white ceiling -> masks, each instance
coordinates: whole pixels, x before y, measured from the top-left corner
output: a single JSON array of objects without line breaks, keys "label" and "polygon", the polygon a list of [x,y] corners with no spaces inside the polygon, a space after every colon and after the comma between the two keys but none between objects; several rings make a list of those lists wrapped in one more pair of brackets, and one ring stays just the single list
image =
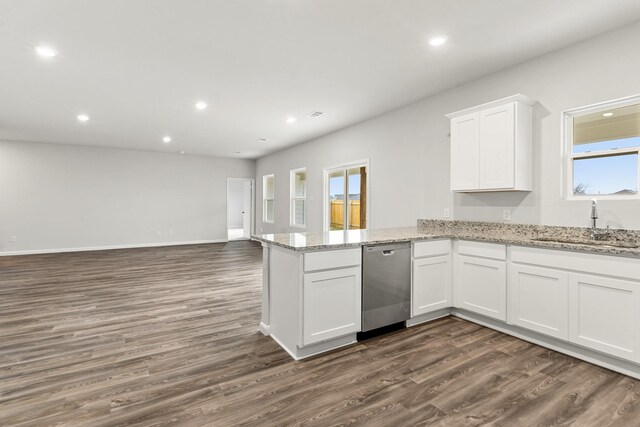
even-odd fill
[{"label": "white ceiling", "polygon": [[[251,158],[317,137],[462,83],[640,19],[640,0],[195,0],[0,0],[0,139],[76,144],[233,157]],[[45,44],[55,48],[60,56],[46,60],[35,54],[34,46]],[[436,34],[447,34],[450,42],[439,48],[430,47],[425,40]],[[195,111],[194,102],[204,99],[210,107],[202,112]],[[90,114],[91,120],[83,125],[75,119],[79,113]],[[311,111],[326,112],[319,118],[304,118]],[[290,114],[299,120],[290,126],[283,121]],[[160,141],[167,133],[174,139],[169,145]],[[256,139],[270,138],[265,144]]]}]

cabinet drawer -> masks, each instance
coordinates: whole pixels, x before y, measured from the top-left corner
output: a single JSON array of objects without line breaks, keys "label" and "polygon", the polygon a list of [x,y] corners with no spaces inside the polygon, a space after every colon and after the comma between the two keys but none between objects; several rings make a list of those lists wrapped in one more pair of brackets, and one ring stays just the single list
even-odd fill
[{"label": "cabinet drawer", "polygon": [[341,268],[361,265],[362,252],[360,247],[356,248],[339,250],[330,250],[319,252],[304,253],[304,271],[307,272],[321,270]]},{"label": "cabinet drawer", "polygon": [[434,256],[444,255],[448,255],[451,251],[451,240],[435,240],[437,241],[416,242],[413,246],[413,257],[416,258]]},{"label": "cabinet drawer", "polygon": [[461,255],[475,256],[500,260],[506,260],[506,245],[488,243],[465,241],[458,241],[457,253]]}]

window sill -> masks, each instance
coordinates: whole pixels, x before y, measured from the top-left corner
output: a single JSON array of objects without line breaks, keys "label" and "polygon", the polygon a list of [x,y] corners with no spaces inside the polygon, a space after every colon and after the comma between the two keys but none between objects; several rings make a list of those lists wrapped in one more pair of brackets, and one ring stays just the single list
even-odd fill
[{"label": "window sill", "polygon": [[589,201],[595,199],[599,201],[602,200],[640,200],[640,195],[620,195],[616,196],[612,195],[586,195],[584,196],[567,196],[563,199],[566,201]]}]

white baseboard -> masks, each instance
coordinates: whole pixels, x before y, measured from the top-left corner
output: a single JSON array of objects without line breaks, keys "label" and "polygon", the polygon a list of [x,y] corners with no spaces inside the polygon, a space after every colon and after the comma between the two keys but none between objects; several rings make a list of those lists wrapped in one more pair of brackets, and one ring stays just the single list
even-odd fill
[{"label": "white baseboard", "polygon": [[214,239],[212,240],[200,240],[190,241],[170,242],[148,243],[121,245],[97,246],[89,247],[67,248],[43,249],[15,251],[1,251],[0,256],[14,256],[21,255],[44,254],[57,253],[74,252],[95,251],[119,249],[144,248],[149,247],[175,246],[184,245],[204,244],[213,243],[225,243],[229,241],[226,239]]}]

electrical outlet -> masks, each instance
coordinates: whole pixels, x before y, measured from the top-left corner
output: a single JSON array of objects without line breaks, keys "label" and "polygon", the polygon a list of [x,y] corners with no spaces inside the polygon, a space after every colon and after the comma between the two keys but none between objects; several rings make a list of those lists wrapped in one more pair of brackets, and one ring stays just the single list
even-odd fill
[{"label": "electrical outlet", "polygon": [[445,218],[449,218],[450,216],[450,212],[449,208],[444,208],[444,210],[443,217]]},{"label": "electrical outlet", "polygon": [[509,209],[504,209],[503,212],[503,220],[506,221],[510,221],[511,219],[511,210]]},{"label": "electrical outlet", "polygon": [[15,236],[10,236],[10,241],[11,243],[15,243],[17,241],[17,237]]}]

